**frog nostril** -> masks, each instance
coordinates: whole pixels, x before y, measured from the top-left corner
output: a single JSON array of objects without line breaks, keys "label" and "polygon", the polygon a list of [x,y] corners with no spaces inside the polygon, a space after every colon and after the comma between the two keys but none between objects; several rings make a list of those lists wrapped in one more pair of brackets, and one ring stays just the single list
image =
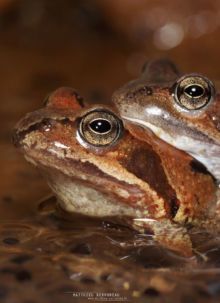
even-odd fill
[{"label": "frog nostril", "polygon": [[47,132],[51,130],[52,126],[52,120],[48,119],[44,119],[39,125],[39,129],[45,132]]}]

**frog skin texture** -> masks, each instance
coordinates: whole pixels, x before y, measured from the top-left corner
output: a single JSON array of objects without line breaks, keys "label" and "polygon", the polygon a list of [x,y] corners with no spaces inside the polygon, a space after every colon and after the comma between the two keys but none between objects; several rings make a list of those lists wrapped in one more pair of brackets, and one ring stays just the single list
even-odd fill
[{"label": "frog skin texture", "polygon": [[88,216],[101,217],[111,216],[126,217],[129,223],[140,232],[151,231],[155,239],[161,244],[186,256],[191,256],[193,251],[191,241],[187,231],[187,226],[193,224],[198,225],[202,222],[209,222],[209,218],[214,214],[216,205],[216,185],[214,179],[202,165],[190,156],[160,140],[152,134],[148,135],[141,127],[129,122],[124,124],[114,107],[102,105],[85,105],[74,89],[64,87],[57,90],[50,95],[43,108],[28,114],[18,123],[15,129],[13,139],[15,145],[24,155],[26,159],[40,169],[45,176],[61,207],[68,212],[77,212]]},{"label": "frog skin texture", "polygon": [[213,83],[207,78],[201,75],[196,73],[181,75],[173,63],[164,59],[151,61],[145,65],[141,77],[128,83],[113,93],[113,101],[123,119],[138,125],[145,129],[146,132],[152,132],[159,138],[173,146],[189,154],[203,164],[216,179],[219,183],[220,174],[220,95],[216,90]]}]

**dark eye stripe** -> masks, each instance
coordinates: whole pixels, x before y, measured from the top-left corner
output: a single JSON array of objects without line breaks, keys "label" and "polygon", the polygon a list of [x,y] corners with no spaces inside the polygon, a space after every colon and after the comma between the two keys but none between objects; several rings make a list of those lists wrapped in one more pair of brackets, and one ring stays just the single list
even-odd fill
[{"label": "dark eye stripe", "polygon": [[121,160],[121,164],[124,168],[148,184],[163,198],[167,211],[171,218],[174,218],[179,208],[179,203],[178,199],[174,190],[170,185],[165,172],[160,158],[157,153],[153,150],[151,146],[146,143],[145,142],[145,146],[139,147],[134,149],[128,154],[126,158]]}]

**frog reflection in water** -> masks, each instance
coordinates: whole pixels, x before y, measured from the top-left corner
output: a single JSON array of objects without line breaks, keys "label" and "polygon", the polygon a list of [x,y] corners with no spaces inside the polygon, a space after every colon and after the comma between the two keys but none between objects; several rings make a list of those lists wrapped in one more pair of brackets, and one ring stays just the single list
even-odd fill
[{"label": "frog reflection in water", "polygon": [[117,113],[113,108],[101,105],[85,106],[77,93],[72,88],[61,88],[52,93],[43,108],[28,114],[18,123],[14,135],[14,143],[24,154],[26,159],[39,168],[45,175],[62,208],[69,212],[76,212],[91,216],[101,217],[108,216],[123,216],[132,224],[134,228],[142,232],[150,229],[155,239],[161,244],[187,256],[192,255],[192,246],[190,238],[187,232],[187,224],[207,222],[215,210],[216,200],[216,185],[213,178],[210,174],[199,169],[200,165],[188,155],[151,136],[148,141],[141,141],[142,129],[136,128],[132,129],[133,135],[124,126]]},{"label": "frog reflection in water", "polygon": [[123,119],[129,122],[140,126],[145,129],[145,133],[153,132],[156,136],[173,146],[186,152],[203,164],[218,181],[220,177],[220,95],[217,93],[213,84],[209,79],[199,74],[194,73],[181,76],[175,65],[171,62],[167,60],[154,60],[146,64],[139,79],[134,80],[128,83],[114,93],[113,100]]}]

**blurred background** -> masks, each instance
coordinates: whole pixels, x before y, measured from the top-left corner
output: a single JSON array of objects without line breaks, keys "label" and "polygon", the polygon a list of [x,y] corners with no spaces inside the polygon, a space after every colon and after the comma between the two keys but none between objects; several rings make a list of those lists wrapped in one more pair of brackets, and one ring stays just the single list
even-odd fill
[{"label": "blurred background", "polygon": [[146,60],[157,57],[167,57],[175,61],[184,73],[195,71],[206,75],[213,80],[220,78],[219,58],[220,48],[220,2],[216,0],[183,0],[62,0],[0,0],[0,121],[1,125],[0,140],[1,145],[0,154],[1,179],[0,186],[0,219],[17,218],[31,215],[35,210],[36,202],[49,192],[47,185],[35,169],[29,165],[11,144],[11,133],[15,124],[25,113],[40,107],[44,98],[53,90],[60,86],[70,86],[75,88],[90,102],[108,102],[114,90],[139,74],[141,67]]}]

